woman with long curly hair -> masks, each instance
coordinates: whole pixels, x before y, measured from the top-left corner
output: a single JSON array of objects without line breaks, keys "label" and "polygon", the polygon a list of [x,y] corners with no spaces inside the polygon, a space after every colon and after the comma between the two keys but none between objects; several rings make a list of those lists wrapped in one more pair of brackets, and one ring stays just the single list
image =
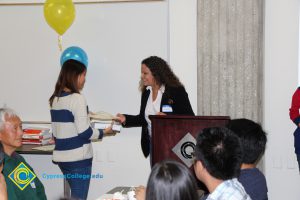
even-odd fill
[{"label": "woman with long curly hair", "polygon": [[140,89],[142,93],[141,100],[140,111],[138,115],[117,114],[117,120],[122,123],[123,127],[142,127],[141,145],[144,156],[147,158],[151,151],[151,122],[148,115],[194,115],[187,93],[183,85],[174,73],[166,61],[159,57],[155,56],[150,56],[142,61],[141,66],[141,72]]}]

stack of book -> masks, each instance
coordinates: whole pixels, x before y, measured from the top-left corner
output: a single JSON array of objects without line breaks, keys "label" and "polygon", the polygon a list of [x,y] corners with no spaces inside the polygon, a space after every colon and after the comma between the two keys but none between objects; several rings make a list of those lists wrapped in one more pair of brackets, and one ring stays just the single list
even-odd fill
[{"label": "stack of book", "polygon": [[50,140],[52,139],[52,135],[49,128],[33,127],[28,127],[24,129],[23,130],[24,133],[22,139],[22,144],[35,144],[44,145],[49,144]]},{"label": "stack of book", "polygon": [[100,129],[105,129],[109,127],[110,126],[112,126],[112,130],[116,132],[120,132],[121,131],[121,127],[122,127],[120,123],[116,122],[103,121],[99,120],[92,120],[92,124],[93,128]]},{"label": "stack of book", "polygon": [[103,111],[99,111],[101,112],[91,113],[89,115],[91,119],[92,126],[97,129],[104,129],[110,126],[112,126],[112,130],[116,132],[120,132],[121,130],[122,125],[119,123],[114,121],[115,119],[115,117],[111,114]]}]

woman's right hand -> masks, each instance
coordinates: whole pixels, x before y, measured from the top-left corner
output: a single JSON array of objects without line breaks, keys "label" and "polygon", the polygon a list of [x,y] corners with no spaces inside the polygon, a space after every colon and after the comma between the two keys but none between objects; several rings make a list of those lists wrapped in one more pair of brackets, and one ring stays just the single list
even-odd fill
[{"label": "woman's right hand", "polygon": [[121,123],[122,124],[124,124],[126,122],[126,118],[125,115],[118,113],[116,116],[116,118],[114,120]]}]

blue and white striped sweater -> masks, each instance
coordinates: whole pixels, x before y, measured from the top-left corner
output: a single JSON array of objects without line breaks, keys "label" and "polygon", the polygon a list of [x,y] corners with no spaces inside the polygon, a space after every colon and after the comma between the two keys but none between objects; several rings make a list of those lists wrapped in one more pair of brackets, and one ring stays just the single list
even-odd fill
[{"label": "blue and white striped sweater", "polygon": [[101,139],[103,136],[103,130],[91,129],[88,113],[86,101],[83,95],[75,93],[72,94],[68,93],[63,93],[59,98],[55,97],[50,111],[51,115],[52,126],[55,143],[55,148],[53,152],[53,161],[59,163],[63,166],[68,167],[83,167],[91,165],[93,154],[92,148],[91,139]]}]

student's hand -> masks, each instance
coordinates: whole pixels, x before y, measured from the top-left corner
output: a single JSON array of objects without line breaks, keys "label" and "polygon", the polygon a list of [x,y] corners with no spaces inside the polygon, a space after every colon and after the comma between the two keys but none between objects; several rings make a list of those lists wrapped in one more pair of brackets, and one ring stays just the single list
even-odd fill
[{"label": "student's hand", "polygon": [[55,141],[53,137],[49,140],[49,144],[51,145],[55,144]]},{"label": "student's hand", "polygon": [[118,113],[116,116],[116,118],[114,120],[121,123],[122,124],[124,124],[126,121],[126,117],[122,114]]},{"label": "student's hand", "polygon": [[135,194],[136,200],[145,200],[146,192],[146,188],[144,186],[140,186],[135,189]]},{"label": "student's hand", "polygon": [[104,136],[112,136],[116,135],[116,132],[112,130],[112,126],[111,126],[107,127],[107,128],[103,130]]}]

